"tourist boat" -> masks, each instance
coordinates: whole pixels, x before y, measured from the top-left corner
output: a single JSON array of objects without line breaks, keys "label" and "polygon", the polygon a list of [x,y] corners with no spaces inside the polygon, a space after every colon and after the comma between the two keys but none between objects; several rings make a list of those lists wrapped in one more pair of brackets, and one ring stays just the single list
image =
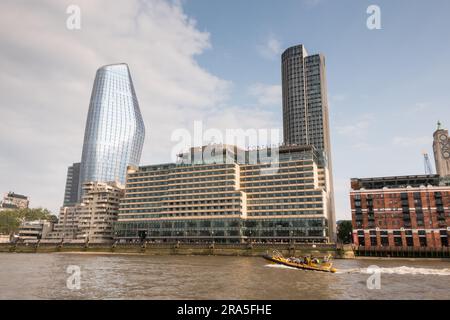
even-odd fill
[{"label": "tourist boat", "polygon": [[334,273],[338,270],[332,267],[332,263],[330,261],[331,255],[326,256],[322,261],[316,258],[304,257],[306,258],[294,258],[296,257],[285,258],[281,253],[274,250],[272,254],[265,254],[263,257],[268,260],[283,265],[300,269],[316,271],[329,272]]}]

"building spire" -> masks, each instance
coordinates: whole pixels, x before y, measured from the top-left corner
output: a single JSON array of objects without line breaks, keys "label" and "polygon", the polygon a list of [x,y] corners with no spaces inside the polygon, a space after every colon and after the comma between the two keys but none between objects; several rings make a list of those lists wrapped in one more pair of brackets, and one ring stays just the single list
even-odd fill
[{"label": "building spire", "polygon": [[437,124],[437,130],[441,130],[442,129],[441,126],[442,125],[440,121],[438,119]]}]

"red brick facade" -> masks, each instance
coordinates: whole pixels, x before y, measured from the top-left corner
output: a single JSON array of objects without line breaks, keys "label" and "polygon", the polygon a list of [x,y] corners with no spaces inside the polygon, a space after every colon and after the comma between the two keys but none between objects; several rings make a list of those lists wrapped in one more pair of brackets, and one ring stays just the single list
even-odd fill
[{"label": "red brick facade", "polygon": [[438,249],[449,246],[450,228],[450,186],[422,186],[418,187],[404,186],[398,186],[372,189],[360,188],[352,181],[352,189],[350,196],[352,214],[353,238],[355,245],[367,248],[380,247],[387,247],[420,248],[424,247]]}]

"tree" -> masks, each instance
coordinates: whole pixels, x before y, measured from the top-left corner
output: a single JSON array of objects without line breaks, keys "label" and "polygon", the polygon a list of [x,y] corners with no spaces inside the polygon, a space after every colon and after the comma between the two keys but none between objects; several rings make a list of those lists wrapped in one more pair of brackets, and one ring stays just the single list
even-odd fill
[{"label": "tree", "polygon": [[348,220],[343,220],[345,221],[341,221],[338,225],[338,232],[337,237],[339,241],[345,244],[351,243],[352,241],[352,222]]},{"label": "tree", "polygon": [[49,210],[42,208],[28,208],[26,209],[10,209],[0,212],[0,234],[6,234],[17,233],[19,229],[21,223],[25,221],[42,220],[46,220],[54,222],[55,217]]},{"label": "tree", "polygon": [[21,222],[18,218],[16,213],[12,210],[6,210],[8,211],[4,211],[0,212],[0,234],[8,234],[8,235],[18,230]]}]

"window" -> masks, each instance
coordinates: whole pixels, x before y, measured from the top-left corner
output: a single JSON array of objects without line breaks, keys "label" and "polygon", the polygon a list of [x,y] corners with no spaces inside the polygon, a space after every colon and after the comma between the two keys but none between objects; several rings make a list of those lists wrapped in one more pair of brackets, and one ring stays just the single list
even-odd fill
[{"label": "window", "polygon": [[443,236],[445,235],[441,235],[441,245],[444,247],[448,247],[448,239],[447,235]]},{"label": "window", "polygon": [[371,246],[376,246],[378,245],[377,241],[377,237],[375,236],[371,236],[371,238],[370,236]]},{"label": "window", "polygon": [[419,236],[419,242],[421,247],[426,247],[427,245],[427,241],[426,236]]},{"label": "window", "polygon": [[406,243],[408,247],[412,247],[413,245],[413,240],[412,236],[407,236],[406,239]]},{"label": "window", "polygon": [[358,242],[360,246],[365,246],[365,240],[364,236],[359,236],[358,238]]}]

